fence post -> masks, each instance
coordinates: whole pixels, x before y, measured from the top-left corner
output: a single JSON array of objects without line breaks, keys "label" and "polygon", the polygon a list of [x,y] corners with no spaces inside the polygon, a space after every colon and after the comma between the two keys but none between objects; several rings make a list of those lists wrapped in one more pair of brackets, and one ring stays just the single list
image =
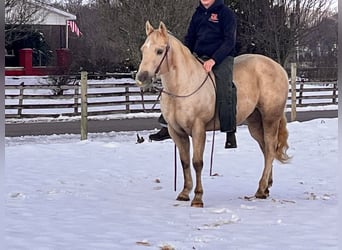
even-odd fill
[{"label": "fence post", "polygon": [[81,140],[86,140],[87,138],[88,129],[87,116],[87,73],[86,71],[82,71],[81,74]]},{"label": "fence post", "polygon": [[296,82],[297,68],[296,63],[291,63],[291,121],[295,121],[296,119]]},{"label": "fence post", "polygon": [[23,81],[20,85],[19,90],[19,98],[18,103],[19,107],[18,105],[18,110],[17,114],[19,117],[20,119],[22,115],[23,104],[24,94],[24,83]]},{"label": "fence post", "polygon": [[129,87],[125,87],[125,94],[126,108],[126,113],[130,113],[129,97]]},{"label": "fence post", "polygon": [[77,85],[79,84],[75,85],[74,92],[74,115],[77,116],[79,114],[78,109],[79,103],[78,105],[79,95],[79,85]]},{"label": "fence post", "polygon": [[304,81],[302,81],[300,82],[299,95],[299,102],[298,100],[299,108],[302,104],[303,99],[304,85]]},{"label": "fence post", "polygon": [[336,93],[337,87],[337,83],[334,83],[333,86],[333,91],[332,96],[333,94],[332,103],[332,104],[336,104],[336,97],[337,97]]}]

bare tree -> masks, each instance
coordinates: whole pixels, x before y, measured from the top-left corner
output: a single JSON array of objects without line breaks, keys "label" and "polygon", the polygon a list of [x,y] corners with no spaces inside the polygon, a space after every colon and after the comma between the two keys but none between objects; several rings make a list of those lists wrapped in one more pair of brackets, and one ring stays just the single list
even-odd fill
[{"label": "bare tree", "polygon": [[27,36],[25,31],[29,28],[28,25],[32,25],[33,23],[38,24],[43,21],[46,15],[42,9],[41,6],[47,2],[43,3],[37,1],[31,0],[5,0],[5,46],[8,46],[17,41],[26,38]]},{"label": "bare tree", "polygon": [[[82,4],[83,0],[64,0],[61,6],[77,16],[77,22],[83,34],[81,38],[70,37],[69,45],[74,55],[74,63],[88,70],[100,71],[104,72],[117,70],[116,65],[122,65],[130,69],[136,68],[141,59],[140,48],[145,38],[145,23],[148,19],[156,28],[162,20],[175,36],[182,40],[186,32],[191,16],[198,4],[198,0],[175,0],[171,1],[167,0],[88,0],[86,4]],[[296,49],[307,44],[309,34],[313,32],[324,17],[328,15],[329,4],[331,0],[228,0],[224,2],[237,14],[238,28],[238,44],[237,48],[239,53],[261,53],[271,57],[284,65],[296,55]]]},{"label": "bare tree", "polygon": [[296,55],[296,51],[302,44],[305,39],[329,13],[329,7],[332,0],[239,0],[235,5],[239,22],[241,51],[256,52],[265,54],[275,59],[284,66],[292,56]]},{"label": "bare tree", "polygon": [[[102,68],[102,71],[114,70],[114,64],[120,64],[128,70],[136,68],[141,59],[140,48],[145,38],[145,22],[148,20],[156,26],[162,21],[166,24],[172,33],[182,40],[184,36],[192,13],[198,2],[197,0],[188,1],[176,0],[172,1],[162,0],[147,0],[142,1],[130,0],[92,0],[82,7],[74,5],[72,12],[78,16],[79,23],[83,31],[83,36],[86,49],[86,54],[82,55],[78,54],[80,61],[87,64],[84,56],[87,56],[88,66],[95,65]],[[70,10],[70,2],[75,0],[68,0],[68,10]],[[73,46],[81,46],[78,43]]]},{"label": "bare tree", "polygon": [[327,17],[319,24],[315,30],[308,35],[302,43],[307,48],[306,53],[300,53],[300,61],[311,66],[318,67],[337,67],[338,31],[338,25],[337,18],[338,20],[337,14]]},{"label": "bare tree", "polygon": [[137,65],[140,60],[140,48],[145,38],[145,23],[148,19],[155,27],[158,26],[160,21],[164,22],[172,33],[181,40],[183,39],[193,11],[198,2],[197,0],[188,1],[180,0],[175,0],[171,1],[165,0],[143,0],[138,1],[134,0],[125,0],[120,3],[118,18],[119,30],[120,33],[116,34],[116,41],[120,37],[121,48],[128,52],[128,59],[132,65]]}]

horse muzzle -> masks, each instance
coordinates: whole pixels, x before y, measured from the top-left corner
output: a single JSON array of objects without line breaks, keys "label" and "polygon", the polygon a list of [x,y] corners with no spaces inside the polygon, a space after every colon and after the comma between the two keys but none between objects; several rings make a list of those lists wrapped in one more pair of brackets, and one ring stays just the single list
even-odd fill
[{"label": "horse muzzle", "polygon": [[151,85],[152,83],[152,81],[153,77],[147,72],[149,71],[141,71],[143,72],[138,72],[136,76],[136,79],[135,79],[137,86],[141,87],[145,87]]}]

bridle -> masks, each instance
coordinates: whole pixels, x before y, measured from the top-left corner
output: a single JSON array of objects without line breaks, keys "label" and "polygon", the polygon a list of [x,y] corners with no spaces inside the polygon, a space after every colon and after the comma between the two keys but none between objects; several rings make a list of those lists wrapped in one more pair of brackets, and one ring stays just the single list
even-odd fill
[{"label": "bridle", "polygon": [[166,46],[165,52],[161,60],[154,73],[156,75],[159,73],[161,66],[168,54],[170,47],[170,46],[168,43]]}]

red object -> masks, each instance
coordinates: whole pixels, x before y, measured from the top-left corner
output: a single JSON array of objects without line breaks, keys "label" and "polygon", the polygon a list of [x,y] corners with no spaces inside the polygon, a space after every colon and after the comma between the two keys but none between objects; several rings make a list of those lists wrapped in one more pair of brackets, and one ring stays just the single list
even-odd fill
[{"label": "red object", "polygon": [[57,56],[57,66],[61,68],[65,69],[69,68],[71,62],[70,57],[70,50],[66,48],[61,48],[56,50]]},{"label": "red object", "polygon": [[32,73],[32,56],[33,50],[30,48],[27,48],[19,50],[19,66],[24,67],[25,75],[31,75]]},{"label": "red object", "polygon": [[57,66],[38,66],[32,67],[32,56],[33,50],[30,48],[26,48],[19,50],[19,67],[5,67],[5,76],[15,76],[32,75],[36,76],[49,75],[55,75],[66,74],[69,68],[71,63],[70,50],[65,48],[58,49],[56,50],[57,56]]},{"label": "red object", "polygon": [[76,22],[68,20],[67,22],[67,26],[69,26],[71,31],[72,31],[74,34],[75,32],[78,37],[82,35],[82,31],[81,33],[80,31],[76,23]]}]

